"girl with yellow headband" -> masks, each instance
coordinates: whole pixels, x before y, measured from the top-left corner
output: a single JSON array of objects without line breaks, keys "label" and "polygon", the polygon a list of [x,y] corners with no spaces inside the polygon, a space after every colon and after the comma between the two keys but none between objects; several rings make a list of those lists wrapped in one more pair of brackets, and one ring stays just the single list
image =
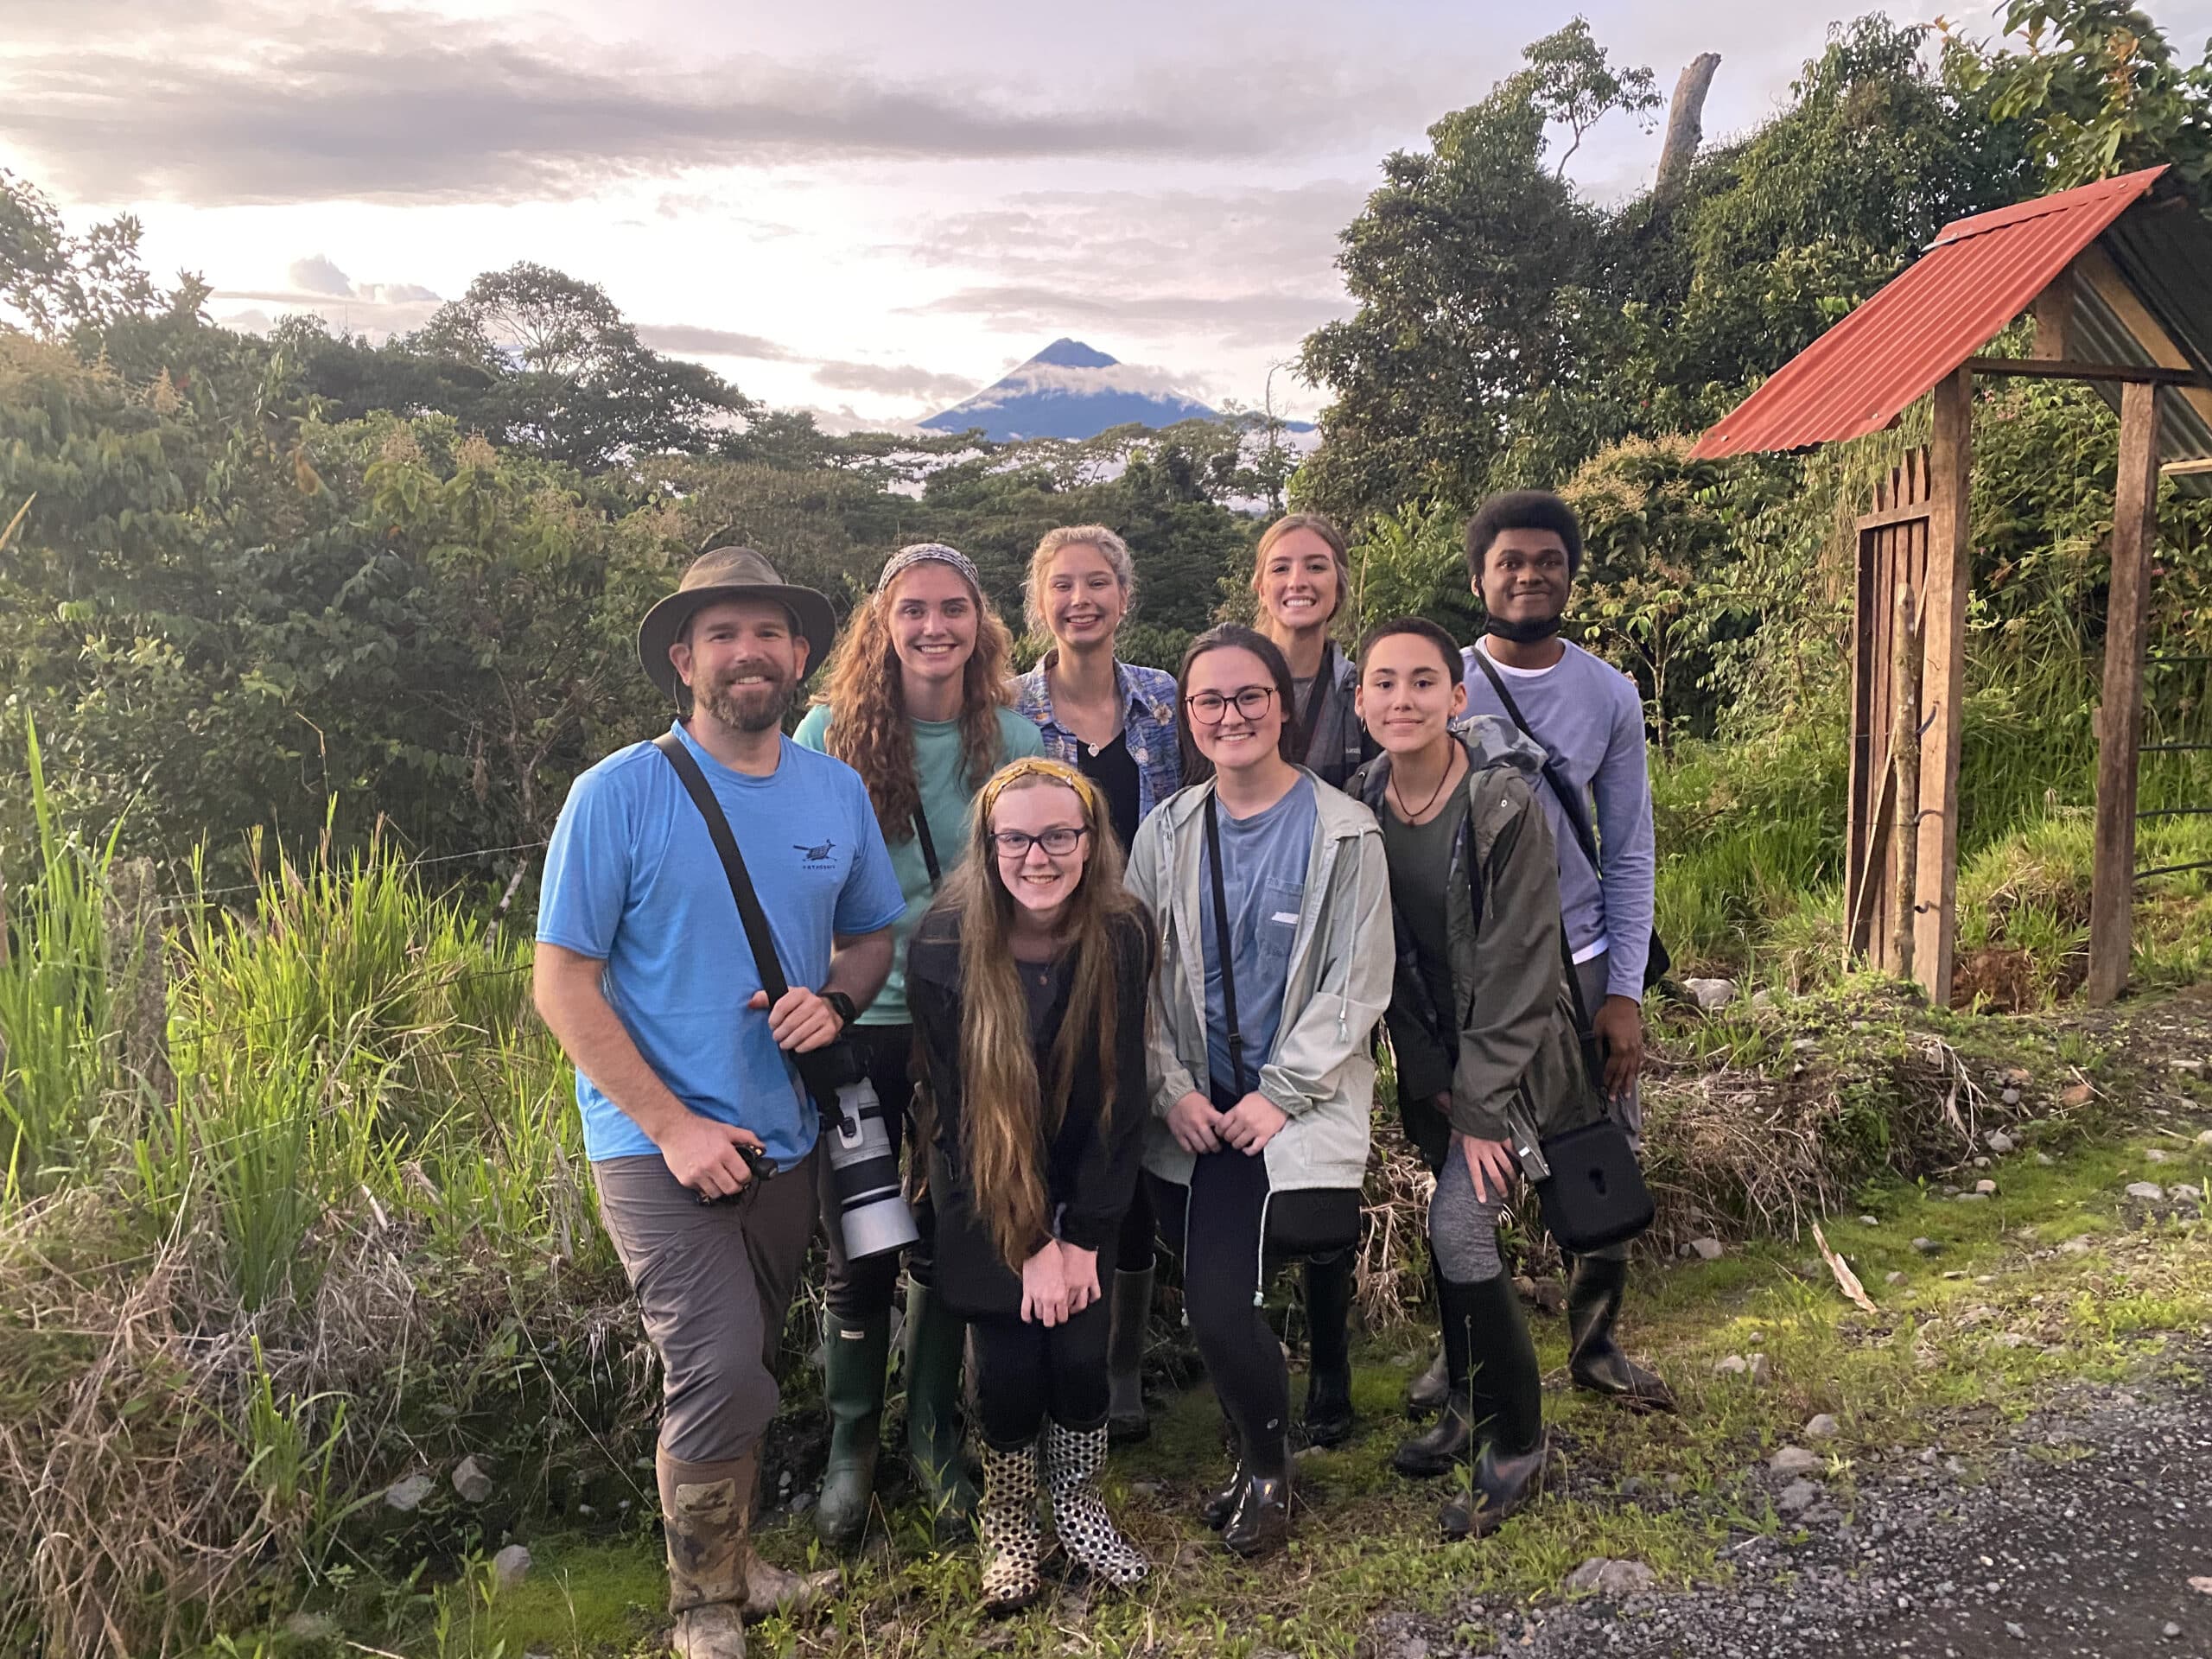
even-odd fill
[{"label": "girl with yellow headband", "polygon": [[1096,1253],[1114,1241],[1135,1188],[1149,1114],[1146,1018],[1154,942],[1147,913],[1122,886],[1123,855],[1097,785],[1064,762],[1031,757],[1001,768],[979,793],[969,852],[913,937],[906,985],[923,1076],[936,1110],[927,1162],[937,1208],[937,1293],[969,1323],[984,1481],[978,1513],[983,1604],[999,1612],[1027,1606],[1040,1594],[1039,1475],[1050,1496],[1054,1532],[1066,1556],[1096,1579],[1126,1586],[1146,1576],[1146,1558],[1115,1529],[1098,1487],[1107,1448],[1109,1309],[1101,1299]]}]

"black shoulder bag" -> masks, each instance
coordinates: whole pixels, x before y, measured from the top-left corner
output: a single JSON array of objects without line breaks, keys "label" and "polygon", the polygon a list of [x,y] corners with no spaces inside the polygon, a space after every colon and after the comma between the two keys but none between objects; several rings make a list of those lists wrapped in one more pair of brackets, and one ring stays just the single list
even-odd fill
[{"label": "black shoulder bag", "polygon": [[[1560,771],[1548,749],[1533,732],[1494,664],[1478,643],[1469,652],[1489,681],[1516,728],[1545,751],[1543,775],[1564,811],[1577,843],[1602,889],[1603,879],[1594,831],[1588,820],[1586,808],[1580,794]],[[1654,926],[1649,941],[1643,982],[1646,989],[1660,982],[1672,965],[1670,955]]]}]

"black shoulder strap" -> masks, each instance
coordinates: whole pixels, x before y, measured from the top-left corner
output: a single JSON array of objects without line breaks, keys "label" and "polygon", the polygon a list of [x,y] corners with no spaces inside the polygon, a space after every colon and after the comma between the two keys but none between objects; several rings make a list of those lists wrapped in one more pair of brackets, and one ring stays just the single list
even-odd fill
[{"label": "black shoulder strap", "polygon": [[1246,1091],[1243,1060],[1243,1041],[1239,1023],[1233,976],[1231,934],[1229,919],[1215,795],[1210,790],[1205,806],[1205,831],[1212,891],[1216,912],[1215,931],[1232,1076],[1230,1081],[1240,1100]]},{"label": "black shoulder strap", "polygon": [[1300,764],[1308,764],[1325,698],[1333,694],[1335,652],[1333,641],[1325,641],[1324,649],[1301,725],[1298,754]]},{"label": "black shoulder strap", "polygon": [[925,812],[918,800],[913,815],[913,826],[933,892],[940,885],[943,873]]},{"label": "black shoulder strap", "polygon": [[1562,806],[1578,844],[1594,874],[1602,877],[1594,833],[1587,819],[1586,810],[1578,792],[1559,770],[1548,748],[1533,732],[1509,690],[1503,678],[1478,642],[1468,652],[1485,674],[1505,711],[1518,730],[1544,750],[1543,776]]},{"label": "black shoulder strap", "polygon": [[755,962],[757,974],[772,1005],[785,994],[789,985],[781,969],[770,929],[728,822],[694,756],[672,731],[655,738],[654,744],[674,769],[703,820],[722,864]]}]

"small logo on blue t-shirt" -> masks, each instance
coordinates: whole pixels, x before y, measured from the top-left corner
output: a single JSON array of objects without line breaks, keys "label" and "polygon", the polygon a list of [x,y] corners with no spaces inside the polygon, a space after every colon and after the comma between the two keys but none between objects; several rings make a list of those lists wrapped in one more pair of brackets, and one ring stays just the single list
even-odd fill
[{"label": "small logo on blue t-shirt", "polygon": [[831,861],[831,855],[836,845],[833,840],[812,845],[792,843],[794,849],[802,853],[805,868],[819,868],[828,866]]}]

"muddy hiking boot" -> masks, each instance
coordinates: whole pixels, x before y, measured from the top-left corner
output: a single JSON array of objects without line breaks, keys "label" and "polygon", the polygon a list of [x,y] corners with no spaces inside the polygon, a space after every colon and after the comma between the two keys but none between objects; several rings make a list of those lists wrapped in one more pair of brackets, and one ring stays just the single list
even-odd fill
[{"label": "muddy hiking boot", "polygon": [[841,1575],[834,1570],[806,1574],[793,1573],[764,1561],[752,1545],[750,1522],[758,1474],[757,1451],[735,1460],[701,1464],[678,1460],[662,1450],[656,1454],[656,1473],[666,1541],[671,1611],[677,1618],[669,1643],[677,1659],[744,1659],[744,1623],[777,1613],[797,1615],[815,1607],[836,1592]]},{"label": "muddy hiking boot", "polygon": [[1570,1338],[1569,1376],[1576,1387],[1612,1398],[1630,1411],[1675,1413],[1680,1408],[1669,1387],[1654,1372],[1633,1362],[1619,1346],[1614,1334],[1624,1293],[1629,1263],[1624,1259],[1585,1255],[1573,1258],[1566,1295]]},{"label": "muddy hiking boot", "polygon": [[1348,1249],[1306,1262],[1304,1273],[1309,1332],[1309,1365],[1301,1429],[1307,1445],[1326,1448],[1339,1446],[1351,1438],[1356,1420],[1352,1403],[1350,1323],[1355,1288],[1355,1262]]},{"label": "muddy hiking boot", "polygon": [[940,1530],[963,1531],[972,1522],[978,1495],[964,1465],[958,1406],[966,1335],[965,1322],[944,1306],[930,1287],[910,1281],[906,1294],[904,1341],[907,1444],[910,1461],[923,1503],[930,1508]]},{"label": "muddy hiking boot", "polygon": [[1149,1437],[1149,1420],[1142,1388],[1142,1361],[1147,1347],[1155,1270],[1149,1267],[1137,1272],[1116,1271],[1110,1290],[1109,1354],[1109,1430],[1111,1444],[1137,1444]]},{"label": "muddy hiking boot", "polygon": [[872,1503],[880,1446],[891,1313],[887,1307],[850,1322],[832,1314],[826,1323],[823,1396],[832,1433],[816,1512],[817,1532],[823,1541],[842,1548],[857,1542],[865,1531]]}]

